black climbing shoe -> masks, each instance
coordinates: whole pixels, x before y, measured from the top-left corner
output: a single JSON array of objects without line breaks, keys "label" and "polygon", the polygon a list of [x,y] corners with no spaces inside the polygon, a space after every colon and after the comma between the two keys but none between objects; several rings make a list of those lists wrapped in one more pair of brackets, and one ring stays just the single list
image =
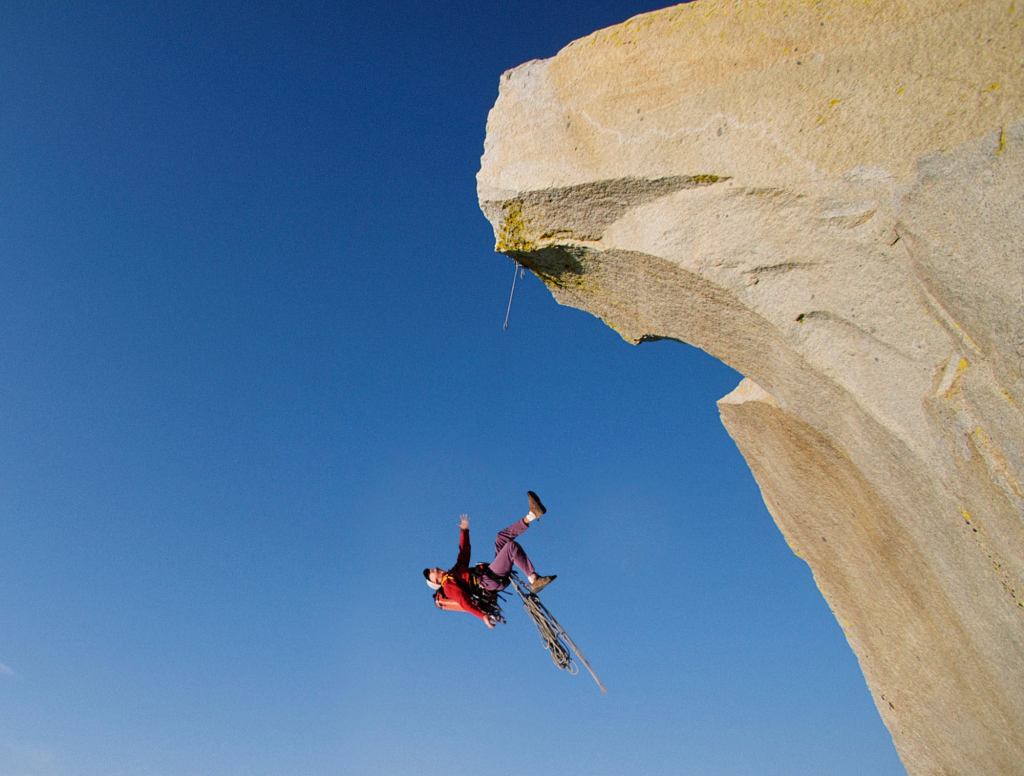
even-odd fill
[{"label": "black climbing shoe", "polygon": [[557,575],[551,575],[549,576],[538,576],[530,585],[530,590],[531,594],[537,594],[549,584],[556,579]]},{"label": "black climbing shoe", "polygon": [[546,513],[546,509],[535,492],[529,490],[527,494],[529,506],[529,511],[533,513],[536,517],[539,517]]}]

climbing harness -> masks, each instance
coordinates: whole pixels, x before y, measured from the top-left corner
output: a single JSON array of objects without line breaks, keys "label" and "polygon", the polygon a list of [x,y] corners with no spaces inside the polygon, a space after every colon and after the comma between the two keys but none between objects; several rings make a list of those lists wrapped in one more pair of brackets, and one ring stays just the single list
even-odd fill
[{"label": "climbing harness", "polygon": [[509,326],[509,321],[511,308],[516,285],[516,281],[518,277],[522,277],[525,273],[525,268],[523,268],[517,260],[514,260],[515,265],[512,284],[504,321],[503,326],[503,330],[507,330]]},{"label": "climbing harness", "polygon": [[529,591],[529,587],[519,575],[513,571],[510,576],[512,585],[523,602],[524,608],[537,627],[542,640],[551,656],[552,660],[559,669],[568,671],[572,675],[576,675],[579,669],[573,658],[573,654],[588,671],[598,686],[602,693],[607,693],[606,688],[594,671],[585,657],[566,632],[540,600],[537,595]]},{"label": "climbing harness", "polygon": [[[472,604],[481,611],[495,624],[506,622],[501,609],[500,592],[485,590],[477,585],[473,585],[467,596]],[[432,595],[436,607],[446,611],[464,611],[460,603],[445,596],[443,589],[439,589]]]}]

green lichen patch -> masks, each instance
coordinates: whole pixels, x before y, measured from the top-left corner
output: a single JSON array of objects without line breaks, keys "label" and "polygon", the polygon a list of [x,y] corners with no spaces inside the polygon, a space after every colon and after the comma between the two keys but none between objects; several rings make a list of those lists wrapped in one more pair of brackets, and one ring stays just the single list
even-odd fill
[{"label": "green lichen patch", "polygon": [[499,228],[495,250],[502,253],[530,252],[537,246],[527,236],[527,225],[523,213],[523,200],[515,199],[502,204],[503,217]]},{"label": "green lichen patch", "polygon": [[690,181],[696,185],[710,185],[718,182],[724,179],[719,176],[712,174],[699,174],[697,175],[690,176]]}]

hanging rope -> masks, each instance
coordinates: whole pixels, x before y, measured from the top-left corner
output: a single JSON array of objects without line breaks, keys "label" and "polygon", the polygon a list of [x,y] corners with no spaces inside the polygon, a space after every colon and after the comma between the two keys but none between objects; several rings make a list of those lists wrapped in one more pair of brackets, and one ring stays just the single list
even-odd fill
[{"label": "hanging rope", "polygon": [[559,669],[565,670],[574,676],[579,672],[573,657],[573,653],[587,669],[602,692],[607,692],[605,687],[576,645],[535,594],[529,592],[529,588],[517,573],[511,572],[511,583],[523,602],[524,608],[537,627],[545,647],[550,653],[552,660]]},{"label": "hanging rope", "polygon": [[517,278],[523,269],[517,260],[514,260],[515,264],[512,284],[503,326],[503,330],[507,330],[509,326],[509,321],[511,308],[516,285]]},{"label": "hanging rope", "polygon": [[547,610],[536,596],[528,593],[524,595],[523,591],[515,581],[517,591],[522,599],[526,611],[537,627],[546,650],[550,653],[552,660],[559,669],[564,670],[575,676],[578,672],[578,668],[574,663],[569,650],[561,640],[560,635],[560,629]]}]

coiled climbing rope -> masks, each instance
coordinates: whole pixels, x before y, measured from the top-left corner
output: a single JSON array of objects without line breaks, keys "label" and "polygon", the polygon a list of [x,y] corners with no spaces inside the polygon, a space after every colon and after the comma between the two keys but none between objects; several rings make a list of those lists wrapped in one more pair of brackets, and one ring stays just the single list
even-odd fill
[{"label": "coiled climbing rope", "polygon": [[559,669],[565,670],[574,675],[578,673],[578,668],[573,661],[570,651],[560,638],[563,631],[540,600],[534,594],[525,594],[516,580],[512,580],[522,600],[524,608],[536,626],[546,649],[550,654],[552,660]]},{"label": "coiled climbing rope", "polygon": [[607,692],[605,687],[578,648],[566,632],[540,600],[538,596],[531,592],[522,578],[514,572],[510,575],[512,585],[523,602],[524,608],[537,627],[542,640],[556,666],[574,675],[578,673],[578,667],[573,658],[573,653],[587,669],[602,692]]}]

